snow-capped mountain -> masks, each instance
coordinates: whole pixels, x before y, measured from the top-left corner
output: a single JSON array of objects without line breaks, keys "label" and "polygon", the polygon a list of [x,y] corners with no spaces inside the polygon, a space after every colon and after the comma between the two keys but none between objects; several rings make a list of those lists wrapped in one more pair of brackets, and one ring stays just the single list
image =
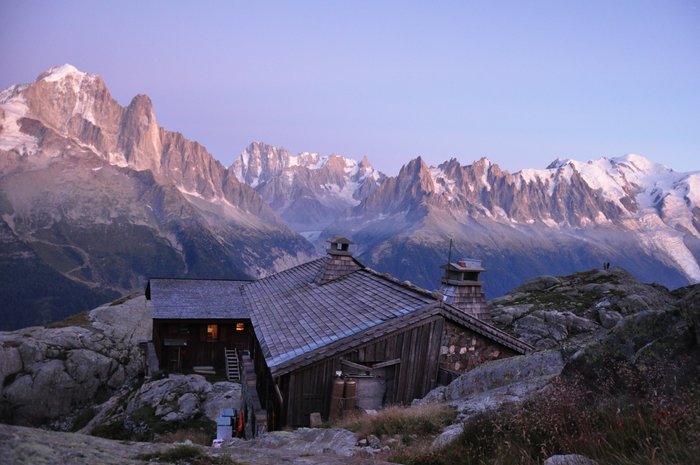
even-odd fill
[{"label": "snow-capped mountain", "polygon": [[[42,73],[33,83],[13,86],[0,93],[0,272],[0,301],[4,310],[0,326],[8,327],[48,320],[96,304],[122,292],[141,287],[146,276],[254,277],[304,260],[314,252],[312,246],[283,223],[252,188],[238,181],[234,174],[213,158],[203,146],[158,126],[150,99],[142,94],[135,97],[126,108],[115,102],[101,78],[65,64]],[[38,318],[23,318],[33,313]]]},{"label": "snow-capped mountain", "polygon": [[402,168],[398,176],[388,178],[326,234],[352,228],[355,241],[365,246],[363,258],[375,267],[415,281],[415,271],[420,270],[417,282],[427,286],[436,281],[435,267],[445,260],[449,238],[454,239],[457,252],[483,258],[495,278],[486,282],[490,295],[500,294],[529,276],[572,272],[608,261],[625,267],[643,279],[674,286],[700,281],[700,173],[679,173],[637,155],[591,161],[557,160],[542,170],[527,169],[510,174],[484,158],[464,167],[455,159],[431,168],[419,157]]},{"label": "snow-capped mountain", "polygon": [[[591,161],[556,160],[545,169],[525,169],[511,174],[484,158],[466,166],[453,158],[433,168],[417,157],[390,178],[375,170],[366,158],[359,162],[337,155],[322,156],[316,153],[290,154],[287,150],[256,142],[250,145],[227,170],[201,145],[158,126],[150,99],[139,94],[124,108],[115,101],[100,78],[66,65],[45,71],[33,83],[13,86],[0,93],[0,303],[11,312],[2,312],[0,326],[10,327],[60,316],[60,310],[93,306],[123,291],[139,287],[147,275],[230,277],[257,276],[303,260],[313,253],[313,247],[286,225],[316,242],[337,233],[353,238],[358,257],[370,266],[431,289],[439,284],[439,267],[447,258],[449,240],[453,239],[453,254],[481,258],[489,271],[485,277],[487,295],[499,295],[528,278],[539,274],[563,274],[601,265],[604,260],[623,266],[641,279],[675,287],[700,280],[700,173],[679,173],[634,154]],[[38,320],[8,320],[20,307],[41,315]]]},{"label": "snow-capped mountain", "polygon": [[339,217],[347,208],[356,206],[377,188],[385,176],[373,168],[365,156],[360,162],[338,155],[321,156],[317,153],[306,152],[293,156],[285,149],[258,142],[254,142],[244,150],[230,168],[239,180],[253,187],[271,207],[278,214],[294,229],[310,236],[329,225]]}]

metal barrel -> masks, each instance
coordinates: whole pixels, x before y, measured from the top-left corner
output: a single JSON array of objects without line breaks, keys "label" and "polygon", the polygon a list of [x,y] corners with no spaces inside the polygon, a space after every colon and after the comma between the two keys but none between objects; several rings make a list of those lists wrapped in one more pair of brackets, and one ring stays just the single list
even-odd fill
[{"label": "metal barrel", "polygon": [[332,387],[330,408],[329,411],[329,420],[333,421],[339,418],[343,409],[343,405],[344,401],[343,396],[345,383],[343,379],[338,377],[334,379]]}]

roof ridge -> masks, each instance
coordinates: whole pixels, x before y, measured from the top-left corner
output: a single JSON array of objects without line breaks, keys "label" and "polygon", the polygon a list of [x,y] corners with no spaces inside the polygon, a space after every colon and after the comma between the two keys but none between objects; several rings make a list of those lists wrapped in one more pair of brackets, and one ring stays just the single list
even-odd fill
[{"label": "roof ridge", "polygon": [[148,280],[149,282],[153,280],[166,280],[189,281],[215,281],[238,282],[243,282],[248,283],[258,281],[255,279],[244,279],[222,278],[218,278],[196,277],[149,277]]},{"label": "roof ridge", "polygon": [[246,284],[259,283],[266,281],[288,272],[293,272],[305,267],[309,267],[316,264],[316,263],[327,259],[327,256],[322,256],[304,263],[293,266],[269,275],[259,279],[253,280]]},{"label": "roof ridge", "polygon": [[395,284],[399,285],[401,287],[423,294],[428,297],[438,300],[441,300],[436,296],[434,291],[430,291],[424,288],[419,287],[407,280],[402,281],[386,272],[382,273],[369,267],[365,267],[364,270],[380,278]]}]

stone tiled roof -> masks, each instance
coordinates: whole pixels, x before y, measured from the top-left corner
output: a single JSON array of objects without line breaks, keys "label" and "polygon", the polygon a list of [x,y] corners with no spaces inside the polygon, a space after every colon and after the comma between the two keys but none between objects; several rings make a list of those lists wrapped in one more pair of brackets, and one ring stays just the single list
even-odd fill
[{"label": "stone tiled roof", "polygon": [[362,268],[324,284],[317,284],[316,278],[331,257],[324,257],[245,285],[244,295],[250,310],[252,323],[269,368],[275,373],[275,368],[286,362],[342,339],[352,336],[397,317],[408,314],[436,302],[435,298],[425,292],[420,292],[366,269]]},{"label": "stone tiled roof", "polygon": [[152,317],[156,319],[246,319],[250,317],[242,295],[242,286],[250,281],[224,280],[186,279],[150,279],[146,292],[151,303]]}]

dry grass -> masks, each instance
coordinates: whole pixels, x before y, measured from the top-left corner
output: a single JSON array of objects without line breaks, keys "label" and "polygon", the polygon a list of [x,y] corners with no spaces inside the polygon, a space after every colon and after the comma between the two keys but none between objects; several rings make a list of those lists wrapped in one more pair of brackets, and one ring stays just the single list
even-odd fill
[{"label": "dry grass", "polygon": [[408,407],[393,406],[385,409],[373,415],[364,414],[347,417],[333,425],[350,430],[357,433],[359,437],[366,437],[373,434],[378,437],[400,435],[405,437],[410,436],[422,437],[435,435],[441,432],[444,427],[452,423],[457,413],[447,405],[428,405]]},{"label": "dry grass", "polygon": [[154,461],[180,465],[245,465],[225,455],[212,456],[207,454],[199,447],[191,445],[179,445],[175,447],[157,452],[139,455],[136,458],[143,461],[153,462]]},{"label": "dry grass", "polygon": [[75,326],[88,327],[91,323],[89,316],[89,311],[85,311],[83,312],[68,316],[68,317],[60,321],[50,323],[45,326],[48,328],[61,328]]},{"label": "dry grass", "polygon": [[[593,387],[581,381],[570,380],[557,382],[547,391],[522,404],[503,407],[497,411],[482,414],[465,423],[465,431],[457,441],[440,451],[428,451],[398,458],[401,463],[416,465],[445,465],[449,464],[484,465],[488,464],[511,465],[539,465],[550,455],[575,453],[590,457],[602,464],[617,465],[685,465],[700,464],[700,389],[695,382],[679,383],[680,377],[668,373],[667,366],[657,368],[667,376],[665,385],[652,373],[627,373],[621,367],[617,372],[626,379],[628,389],[622,392],[603,383]],[[688,367],[689,360],[677,360],[675,369],[680,374],[699,373]]]},{"label": "dry grass", "polygon": [[183,443],[188,440],[195,444],[206,446],[210,446],[212,441],[210,433],[201,430],[193,429],[178,429],[178,430],[160,435],[155,439],[159,442],[166,443]]}]

